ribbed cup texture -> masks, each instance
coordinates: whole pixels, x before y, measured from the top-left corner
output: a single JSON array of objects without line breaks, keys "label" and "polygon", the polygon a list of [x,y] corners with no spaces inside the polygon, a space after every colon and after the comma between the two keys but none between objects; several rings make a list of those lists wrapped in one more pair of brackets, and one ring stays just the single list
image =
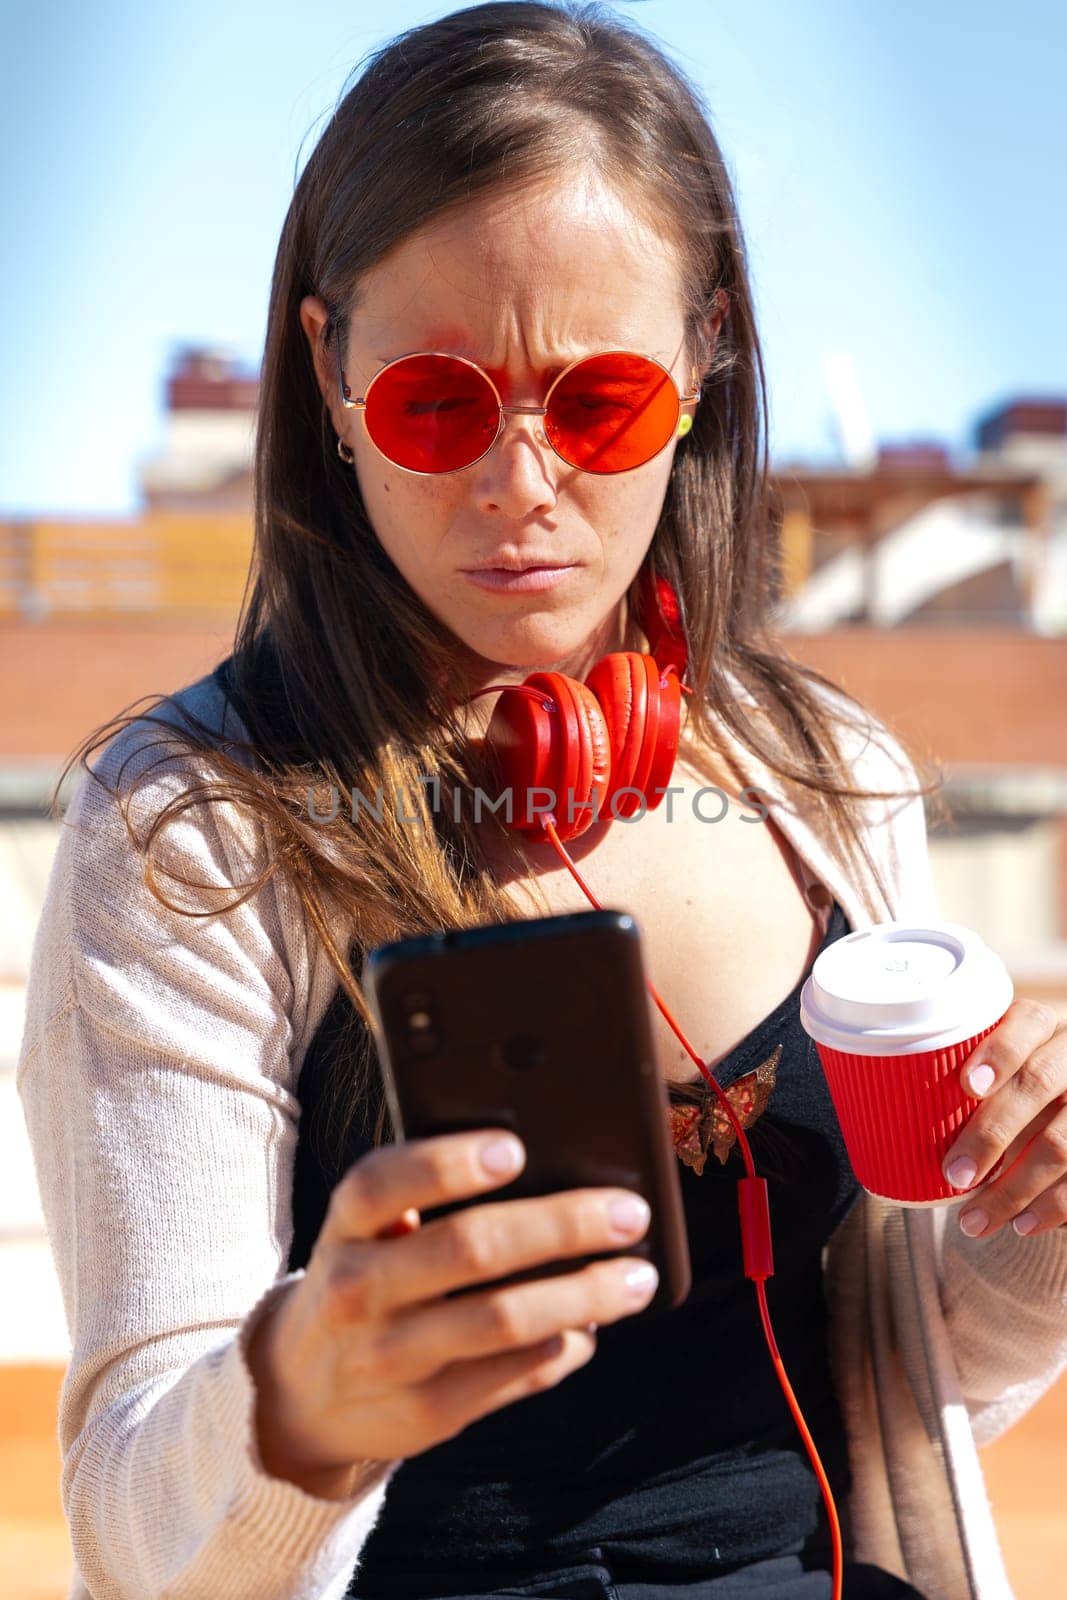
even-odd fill
[{"label": "ribbed cup texture", "polygon": [[959,1070],[976,1045],[999,1025],[1000,1019],[970,1038],[940,1050],[884,1057],[855,1055],[816,1045],[854,1173],[866,1190],[892,1200],[920,1203],[957,1199],[965,1192],[952,1187],[942,1173],[942,1163],[958,1132],[981,1102],[962,1090]]}]

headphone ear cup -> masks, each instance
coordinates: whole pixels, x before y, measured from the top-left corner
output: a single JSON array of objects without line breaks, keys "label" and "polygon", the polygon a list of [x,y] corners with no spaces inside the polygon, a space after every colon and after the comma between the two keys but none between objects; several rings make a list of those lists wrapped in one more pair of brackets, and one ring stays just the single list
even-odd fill
[{"label": "headphone ear cup", "polygon": [[648,678],[643,665],[646,658],[635,652],[615,652],[605,657],[593,667],[585,682],[598,701],[606,724],[611,754],[611,785],[601,805],[612,818],[631,817],[640,804],[638,797],[621,792],[634,787],[644,741]]},{"label": "headphone ear cup", "polygon": [[605,716],[613,757],[612,787],[603,807],[612,807],[611,816],[631,817],[640,810],[643,796],[645,811],[654,810],[661,804],[674,766],[679,742],[681,685],[673,671],[661,674],[652,656],[624,651],[604,658],[591,672],[586,682],[595,692]]},{"label": "headphone ear cup", "polygon": [[647,713],[644,723],[644,741],[633,783],[645,795],[647,810],[653,811],[662,803],[676,760],[680,731],[681,684],[674,671],[660,671],[652,656],[645,655],[638,658],[647,673]]},{"label": "headphone ear cup", "polygon": [[[577,807],[586,797],[592,770],[592,758],[584,711],[579,709],[575,680],[561,673],[533,674],[527,681],[546,688],[549,682],[557,706],[554,772],[557,779],[548,786],[552,789],[551,806],[558,838],[564,843],[584,832],[591,818]],[[539,796],[539,800],[543,805],[549,797]]]},{"label": "headphone ear cup", "polygon": [[[644,799],[645,810],[654,809],[660,798],[648,794],[658,741],[660,720],[659,674],[655,663],[651,656],[641,655],[636,658],[639,665],[636,669],[645,675],[645,716],[640,726],[641,740],[639,745],[632,784]],[[635,798],[633,811],[638,811],[641,806],[641,798]]]},{"label": "headphone ear cup", "polygon": [[557,719],[554,704],[550,697],[504,692],[497,699],[484,736],[483,753],[494,765],[501,784],[501,795],[511,791],[511,817],[505,809],[501,820],[520,833],[537,834],[541,825],[525,821],[526,795],[534,788],[550,786],[556,761]]},{"label": "headphone ear cup", "polygon": [[543,806],[550,799],[561,841],[568,835],[566,818],[567,796],[573,792],[577,797],[582,787],[582,766],[586,769],[585,785],[592,767],[592,757],[586,751],[574,697],[564,674],[539,671],[528,676],[521,687],[536,694],[505,692],[500,695],[487,727],[484,744],[512,798],[510,827],[538,839],[544,832],[540,811],[528,815],[528,806]]},{"label": "headphone ear cup", "polygon": [[[578,713],[569,687],[570,681],[564,674],[554,672],[533,673],[524,681],[532,688],[542,690],[550,699],[553,709],[549,714],[552,733],[550,752],[549,774],[544,781],[544,786],[551,791],[551,796],[543,795],[536,797],[535,802],[543,805],[547,802],[556,818],[557,832],[562,821],[565,826],[567,797],[579,789],[582,760],[582,747]],[[531,823],[536,834],[544,831],[536,813]],[[526,798],[521,797],[522,810],[525,814]]]},{"label": "headphone ear cup", "polygon": [[680,737],[682,692],[680,680],[675,672],[669,671],[658,676],[654,691],[659,713],[657,731],[648,779],[649,809],[653,810],[661,804],[675,765]]},{"label": "headphone ear cup", "polygon": [[600,818],[611,783],[612,757],[607,723],[596,697],[582,682],[567,678],[566,684],[573,697],[578,720],[578,736],[583,758],[574,799],[574,823],[566,825],[566,808],[564,802],[562,822],[569,828],[566,836],[559,830],[561,840],[579,837]]}]

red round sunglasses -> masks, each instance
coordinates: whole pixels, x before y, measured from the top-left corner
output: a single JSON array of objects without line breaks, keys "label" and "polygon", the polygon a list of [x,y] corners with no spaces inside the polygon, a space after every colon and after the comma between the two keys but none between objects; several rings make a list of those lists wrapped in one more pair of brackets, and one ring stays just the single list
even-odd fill
[{"label": "red round sunglasses", "polygon": [[610,474],[634,470],[660,453],[675,435],[683,406],[698,403],[700,394],[696,366],[692,370],[693,392],[682,396],[671,373],[655,359],[626,351],[611,351],[577,359],[554,378],[542,406],[503,406],[496,386],[485,371],[467,358],[436,352],[417,352],[393,358],[374,375],[362,399],[352,399],[337,352],[341,399],[345,408],[362,410],[370,441],[387,460],[407,471],[425,475],[456,472],[479,461],[495,443],[508,414],[543,416],[547,440],[564,463],[590,473]]}]

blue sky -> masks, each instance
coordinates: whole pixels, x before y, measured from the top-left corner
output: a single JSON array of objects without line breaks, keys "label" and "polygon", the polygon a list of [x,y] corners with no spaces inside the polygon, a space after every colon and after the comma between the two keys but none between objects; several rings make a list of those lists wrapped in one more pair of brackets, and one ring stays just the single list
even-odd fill
[{"label": "blue sky", "polygon": [[[1012,394],[1067,395],[1067,216],[1065,212],[1067,9],[1033,0],[1006,6],[985,0],[647,0],[614,7],[656,37],[702,88],[740,195],[768,367],[772,446],[777,460],[829,460],[834,449],[824,362],[829,351],[849,351],[875,435],[885,441],[935,436],[965,454],[976,418]],[[252,370],[259,364],[275,247],[296,177],[344,81],[360,58],[397,32],[457,8],[451,5],[202,0],[147,7],[142,0],[55,1],[4,8],[5,63],[0,100],[2,375],[0,382],[0,515],[127,514],[137,510],[136,463],[161,445],[164,378],[176,344],[225,344]]]}]

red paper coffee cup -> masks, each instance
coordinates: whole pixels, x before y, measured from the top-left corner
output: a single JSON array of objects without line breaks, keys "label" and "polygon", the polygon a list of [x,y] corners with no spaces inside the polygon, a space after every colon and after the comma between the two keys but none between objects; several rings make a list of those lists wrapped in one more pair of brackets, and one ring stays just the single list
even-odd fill
[{"label": "red paper coffee cup", "polygon": [[1013,1000],[1013,983],[1003,963],[974,931],[949,921],[920,924],[891,921],[844,936],[820,954],[801,993],[801,1024],[815,1042],[855,1176],[868,1192],[907,1205],[931,1205],[957,1200],[973,1191],[955,1190],[943,1176],[942,1164],[957,1135],[980,1102],[963,1090],[959,1071],[978,1043],[998,1025]]}]

